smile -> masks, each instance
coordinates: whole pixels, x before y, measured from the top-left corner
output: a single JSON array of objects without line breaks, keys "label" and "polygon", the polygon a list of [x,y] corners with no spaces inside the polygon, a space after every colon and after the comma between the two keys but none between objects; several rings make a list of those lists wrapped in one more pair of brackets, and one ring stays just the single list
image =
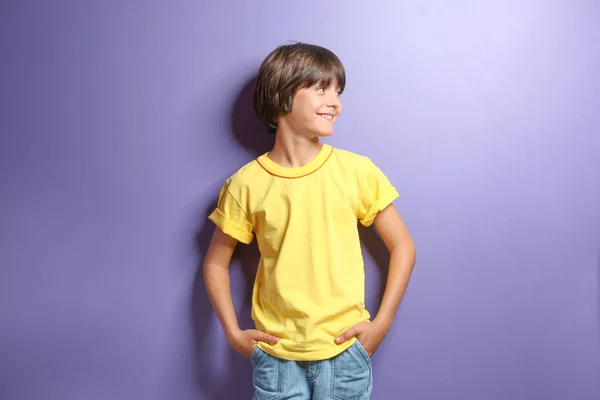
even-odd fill
[{"label": "smile", "polygon": [[320,117],[330,121],[334,119],[332,118],[335,116],[328,114],[318,114]]}]

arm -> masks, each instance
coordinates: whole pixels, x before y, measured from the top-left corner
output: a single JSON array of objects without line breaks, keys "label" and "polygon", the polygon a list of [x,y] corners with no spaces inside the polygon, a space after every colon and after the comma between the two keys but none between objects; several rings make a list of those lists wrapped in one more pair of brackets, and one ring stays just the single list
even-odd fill
[{"label": "arm", "polygon": [[391,328],[392,322],[402,298],[406,290],[416,259],[416,253],[414,243],[410,234],[407,228],[395,207],[391,205],[379,213],[374,222],[378,230],[390,253],[389,270],[385,289],[379,311],[373,322],[382,325],[387,332]]},{"label": "arm", "polygon": [[229,344],[233,348],[245,357],[249,358],[258,341],[277,343],[277,338],[262,332],[251,330],[242,331],[239,327],[232,299],[230,286],[229,265],[234,251],[237,244],[237,240],[229,236],[217,227],[214,232],[203,265],[203,272],[205,283],[210,301],[217,315]]},{"label": "arm", "polygon": [[217,227],[214,232],[203,264],[203,271],[204,279],[210,301],[216,313],[225,334],[228,340],[239,328],[232,299],[230,285],[229,266],[233,253],[238,242]]},{"label": "arm", "polygon": [[336,339],[339,344],[353,337],[357,337],[370,356],[376,351],[383,339],[390,329],[396,312],[407,287],[416,259],[416,253],[413,240],[407,228],[394,205],[389,205],[377,215],[374,221],[375,225],[390,253],[389,270],[385,289],[379,311],[371,323],[359,323],[345,332]]}]

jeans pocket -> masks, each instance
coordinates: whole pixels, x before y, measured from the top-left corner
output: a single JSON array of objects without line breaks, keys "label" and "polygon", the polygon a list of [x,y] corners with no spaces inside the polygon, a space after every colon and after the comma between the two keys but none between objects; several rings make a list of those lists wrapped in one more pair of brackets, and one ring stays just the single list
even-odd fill
[{"label": "jeans pocket", "polygon": [[358,349],[362,355],[369,364],[371,363],[371,358],[368,353],[358,339],[357,339],[354,344]]},{"label": "jeans pocket", "polygon": [[368,395],[372,387],[372,372],[370,359],[361,344],[357,341],[352,346],[332,360],[332,397],[339,400],[354,400],[361,399]]},{"label": "jeans pocket", "polygon": [[258,345],[256,345],[253,350],[251,354],[250,359],[251,363],[254,364],[259,351],[260,351]]},{"label": "jeans pocket", "polygon": [[253,381],[254,391],[253,400],[275,400],[280,398],[281,394],[280,386],[281,374],[283,363],[279,359],[268,354],[256,346],[252,354],[251,358],[253,369]]}]

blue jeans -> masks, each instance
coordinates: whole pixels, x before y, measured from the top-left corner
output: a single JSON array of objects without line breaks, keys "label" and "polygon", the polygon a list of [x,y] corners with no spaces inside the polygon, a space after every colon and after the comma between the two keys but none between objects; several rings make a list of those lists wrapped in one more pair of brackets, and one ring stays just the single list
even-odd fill
[{"label": "blue jeans", "polygon": [[373,384],[371,361],[367,353],[357,339],[354,344],[342,353],[332,358],[319,361],[292,361],[280,359],[272,356],[257,347],[253,351],[251,358],[253,369],[254,400],[369,400]]}]

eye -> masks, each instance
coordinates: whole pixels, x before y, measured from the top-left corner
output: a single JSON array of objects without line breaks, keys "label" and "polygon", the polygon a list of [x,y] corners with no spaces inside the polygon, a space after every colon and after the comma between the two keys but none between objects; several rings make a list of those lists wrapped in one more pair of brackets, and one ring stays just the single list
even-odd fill
[{"label": "eye", "polygon": [[322,93],[325,91],[325,88],[321,86],[320,86],[316,88],[316,91]]}]

